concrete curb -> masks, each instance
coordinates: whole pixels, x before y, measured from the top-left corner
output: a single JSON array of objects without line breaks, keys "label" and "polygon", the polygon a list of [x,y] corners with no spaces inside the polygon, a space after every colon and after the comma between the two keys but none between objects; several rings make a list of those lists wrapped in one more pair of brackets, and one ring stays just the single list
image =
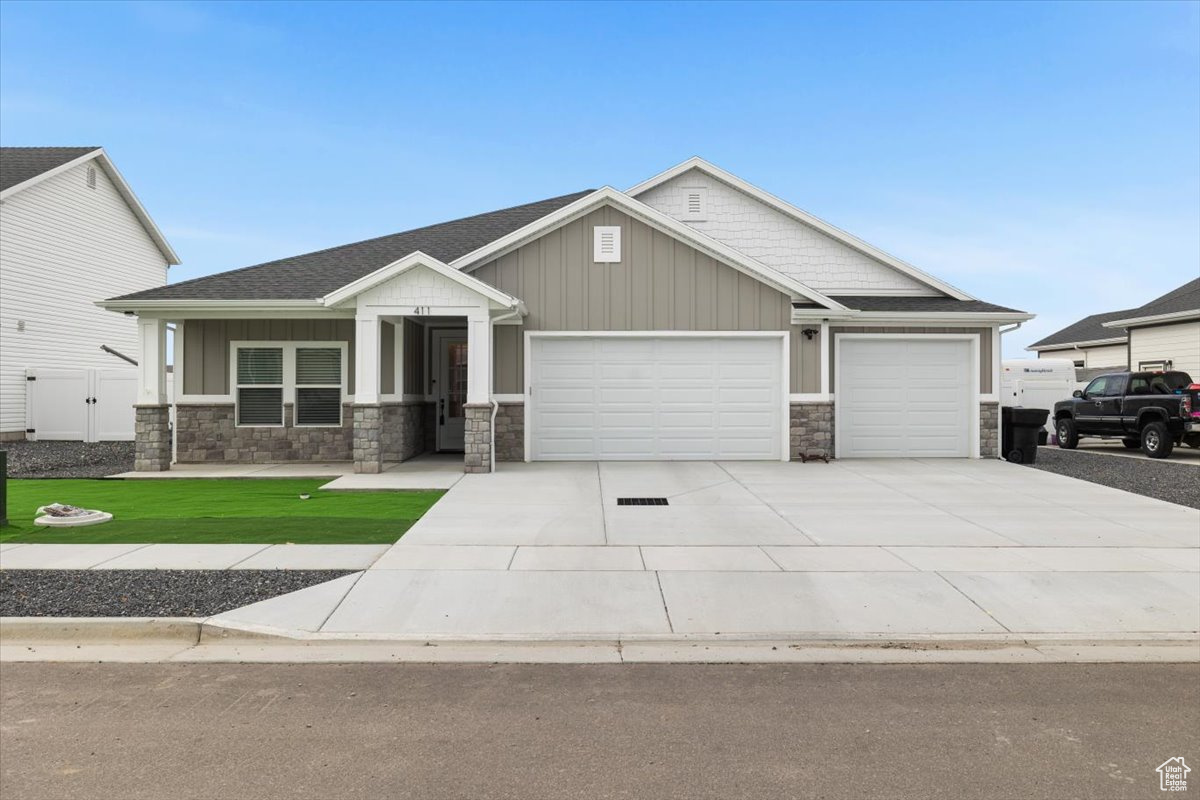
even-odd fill
[{"label": "concrete curb", "polygon": [[114,617],[92,618],[70,617],[2,617],[0,621],[0,643],[7,644],[34,643],[79,643],[102,644],[141,643],[163,644],[167,643],[198,644],[200,640],[202,619],[195,618],[166,617],[160,618],[134,617],[124,618]]},{"label": "concrete curb", "polygon": [[336,651],[344,661],[370,660],[381,650],[395,650],[402,661],[438,661],[437,651],[456,651],[468,661],[561,661],[565,650],[613,656],[612,660],[669,662],[818,661],[838,662],[1033,661],[1200,661],[1200,634],[1194,632],[1160,633],[929,634],[871,633],[741,634],[737,637],[690,633],[617,636],[402,636],[285,631],[263,626],[231,626],[212,618],[33,618],[29,616],[0,617],[0,644],[9,650],[30,645],[97,645],[130,650],[140,645],[173,645],[181,652],[174,660],[208,660],[215,651],[246,652],[246,660],[254,660],[253,651],[269,650],[280,661],[311,661]]}]

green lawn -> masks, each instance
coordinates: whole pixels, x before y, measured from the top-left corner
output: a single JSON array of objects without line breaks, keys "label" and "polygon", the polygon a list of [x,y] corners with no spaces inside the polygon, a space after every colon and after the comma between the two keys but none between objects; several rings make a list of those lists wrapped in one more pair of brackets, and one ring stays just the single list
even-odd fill
[{"label": "green lawn", "polygon": [[[53,543],[317,543],[369,544],[394,542],[442,496],[442,491],[319,493],[318,487],[328,481],[316,479],[268,479],[22,480],[8,480],[8,526],[0,528],[0,542],[19,541]],[[37,507],[55,502],[108,511],[115,519],[101,525],[53,530],[32,525]],[[300,493],[310,493],[310,500],[300,500]]]}]

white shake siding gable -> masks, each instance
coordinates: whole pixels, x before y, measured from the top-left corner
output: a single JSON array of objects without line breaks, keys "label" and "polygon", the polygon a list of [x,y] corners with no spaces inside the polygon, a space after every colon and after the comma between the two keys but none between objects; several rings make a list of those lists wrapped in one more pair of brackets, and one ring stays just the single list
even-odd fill
[{"label": "white shake siding gable", "polygon": [[[0,204],[0,434],[25,430],[25,370],[29,367],[120,367],[125,363],[99,349],[103,343],[136,358],[136,319],[96,308],[95,301],[166,284],[168,262],[105,172],[95,161],[88,161],[12,195]],[[95,166],[95,188],[87,187],[87,167]]]},{"label": "white shake siding gable", "polygon": [[[639,195],[638,200],[820,291],[837,291],[867,295],[877,291],[930,295],[942,294],[903,273],[771,207],[731,186],[693,168]],[[688,190],[696,187],[706,188],[704,220],[693,220],[687,210]]]}]

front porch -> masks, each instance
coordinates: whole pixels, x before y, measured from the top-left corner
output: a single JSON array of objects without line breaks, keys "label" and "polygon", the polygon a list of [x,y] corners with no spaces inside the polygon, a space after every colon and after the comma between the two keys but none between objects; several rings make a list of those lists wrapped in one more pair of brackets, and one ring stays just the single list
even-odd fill
[{"label": "front porch", "polygon": [[[155,317],[143,312],[139,319],[140,345],[135,471],[146,474],[219,468],[261,478],[273,470],[283,474],[336,474],[379,475],[396,473],[394,466],[426,454],[441,453],[440,470],[453,458],[461,472],[491,472],[494,463],[492,421],[497,410],[492,393],[493,325],[520,324],[521,302],[419,253],[326,296],[309,312],[261,310],[253,315],[233,309],[207,313],[187,312]],[[175,397],[165,397],[167,324],[174,323]]]}]

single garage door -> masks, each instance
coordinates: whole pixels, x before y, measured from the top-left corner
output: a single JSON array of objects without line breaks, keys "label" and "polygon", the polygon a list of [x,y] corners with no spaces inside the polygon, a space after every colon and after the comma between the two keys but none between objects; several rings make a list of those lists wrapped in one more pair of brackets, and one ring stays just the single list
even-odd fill
[{"label": "single garage door", "polygon": [[839,457],[970,457],[972,386],[975,374],[970,341],[957,339],[839,338],[836,378],[836,419],[835,446]]},{"label": "single garage door", "polygon": [[530,452],[532,460],[627,460],[782,459],[784,387],[782,337],[532,337],[531,344]]}]

